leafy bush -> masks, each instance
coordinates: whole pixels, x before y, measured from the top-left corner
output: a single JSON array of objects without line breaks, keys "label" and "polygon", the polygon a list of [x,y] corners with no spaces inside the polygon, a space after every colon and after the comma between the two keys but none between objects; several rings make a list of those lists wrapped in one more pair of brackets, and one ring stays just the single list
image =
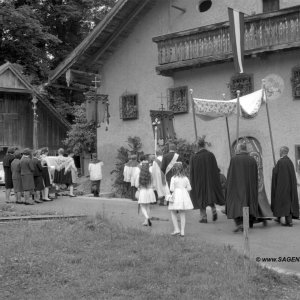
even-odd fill
[{"label": "leafy bush", "polygon": [[89,152],[96,152],[96,130],[97,128],[95,122],[87,122],[86,115],[85,104],[84,104],[74,106],[74,111],[73,113],[75,117],[74,123],[71,128],[67,133],[67,138],[62,142],[67,148],[67,150],[72,151],[77,155],[82,154],[84,151]]}]

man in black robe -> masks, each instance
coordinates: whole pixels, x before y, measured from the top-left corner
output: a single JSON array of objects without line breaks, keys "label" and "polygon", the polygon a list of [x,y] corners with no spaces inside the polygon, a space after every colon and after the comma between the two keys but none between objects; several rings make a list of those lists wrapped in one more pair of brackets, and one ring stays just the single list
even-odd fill
[{"label": "man in black robe", "polygon": [[258,218],[258,173],[256,160],[248,154],[246,143],[239,143],[237,147],[236,155],[231,158],[227,176],[226,203],[226,212],[228,219],[234,219],[237,227],[234,231],[235,232],[243,231],[243,207],[249,207],[249,215],[250,227],[252,227],[254,218]]},{"label": "man in black robe", "polygon": [[284,215],[286,223],[281,225],[292,227],[293,226],[292,219],[299,219],[299,206],[297,190],[297,183],[295,171],[293,163],[287,155],[289,151],[289,147],[284,146],[280,148],[280,158],[277,163],[273,170],[272,175],[271,202],[271,208],[275,217],[277,217],[277,222],[280,223],[280,218]]},{"label": "man in black robe", "polygon": [[217,165],[216,159],[213,153],[205,149],[205,140],[201,138],[198,142],[198,146],[199,148],[198,152],[192,155],[190,161],[190,180],[192,189],[190,193],[193,204],[195,209],[200,209],[200,223],[207,223],[206,207],[210,206],[212,210],[213,221],[217,221],[217,213],[216,209],[215,204],[224,205],[224,198],[223,194],[220,180],[219,169]]}]

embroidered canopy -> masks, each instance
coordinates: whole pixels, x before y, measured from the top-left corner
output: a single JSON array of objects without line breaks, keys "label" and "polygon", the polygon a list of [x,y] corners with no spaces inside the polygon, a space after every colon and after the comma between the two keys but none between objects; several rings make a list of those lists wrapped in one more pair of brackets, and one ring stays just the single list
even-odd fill
[{"label": "embroidered canopy", "polygon": [[[232,114],[237,114],[237,99],[229,100],[213,100],[193,98],[195,106],[195,114],[199,117],[206,120],[211,120],[219,117],[223,117],[228,116]],[[265,97],[264,93],[262,89],[257,91],[239,98],[240,104],[241,115],[245,118],[252,118],[256,116],[260,108],[263,100],[265,102]]]}]

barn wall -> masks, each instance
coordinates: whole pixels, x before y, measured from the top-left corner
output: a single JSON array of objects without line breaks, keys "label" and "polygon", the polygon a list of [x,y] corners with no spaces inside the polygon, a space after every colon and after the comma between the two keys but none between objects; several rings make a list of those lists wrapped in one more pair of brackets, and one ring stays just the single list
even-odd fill
[{"label": "barn wall", "polygon": [[[16,146],[20,148],[33,148],[33,113],[31,99],[32,99],[31,95],[16,93],[0,93],[0,147],[4,148],[12,146]],[[38,116],[38,147],[48,147],[50,150],[55,151],[62,146],[62,140],[65,139],[67,129],[49,110],[43,103],[39,102],[37,103],[38,108],[37,112]]]}]

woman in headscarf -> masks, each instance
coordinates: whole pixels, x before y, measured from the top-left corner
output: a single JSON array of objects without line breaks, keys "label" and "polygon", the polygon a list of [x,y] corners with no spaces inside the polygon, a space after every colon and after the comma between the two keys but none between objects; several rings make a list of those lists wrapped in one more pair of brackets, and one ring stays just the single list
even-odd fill
[{"label": "woman in headscarf", "polygon": [[23,155],[20,162],[21,172],[21,177],[22,185],[24,192],[25,200],[25,204],[30,205],[34,204],[34,200],[33,202],[31,198],[30,200],[30,195],[33,194],[35,188],[34,179],[34,165],[31,158],[31,150],[27,148],[23,150]]},{"label": "woman in headscarf", "polygon": [[11,168],[13,185],[16,201],[16,203],[20,204],[23,203],[21,199],[21,195],[23,191],[22,183],[21,178],[21,171],[20,160],[22,156],[21,152],[17,150],[16,150],[14,154],[14,158],[15,157],[11,164]]}]

